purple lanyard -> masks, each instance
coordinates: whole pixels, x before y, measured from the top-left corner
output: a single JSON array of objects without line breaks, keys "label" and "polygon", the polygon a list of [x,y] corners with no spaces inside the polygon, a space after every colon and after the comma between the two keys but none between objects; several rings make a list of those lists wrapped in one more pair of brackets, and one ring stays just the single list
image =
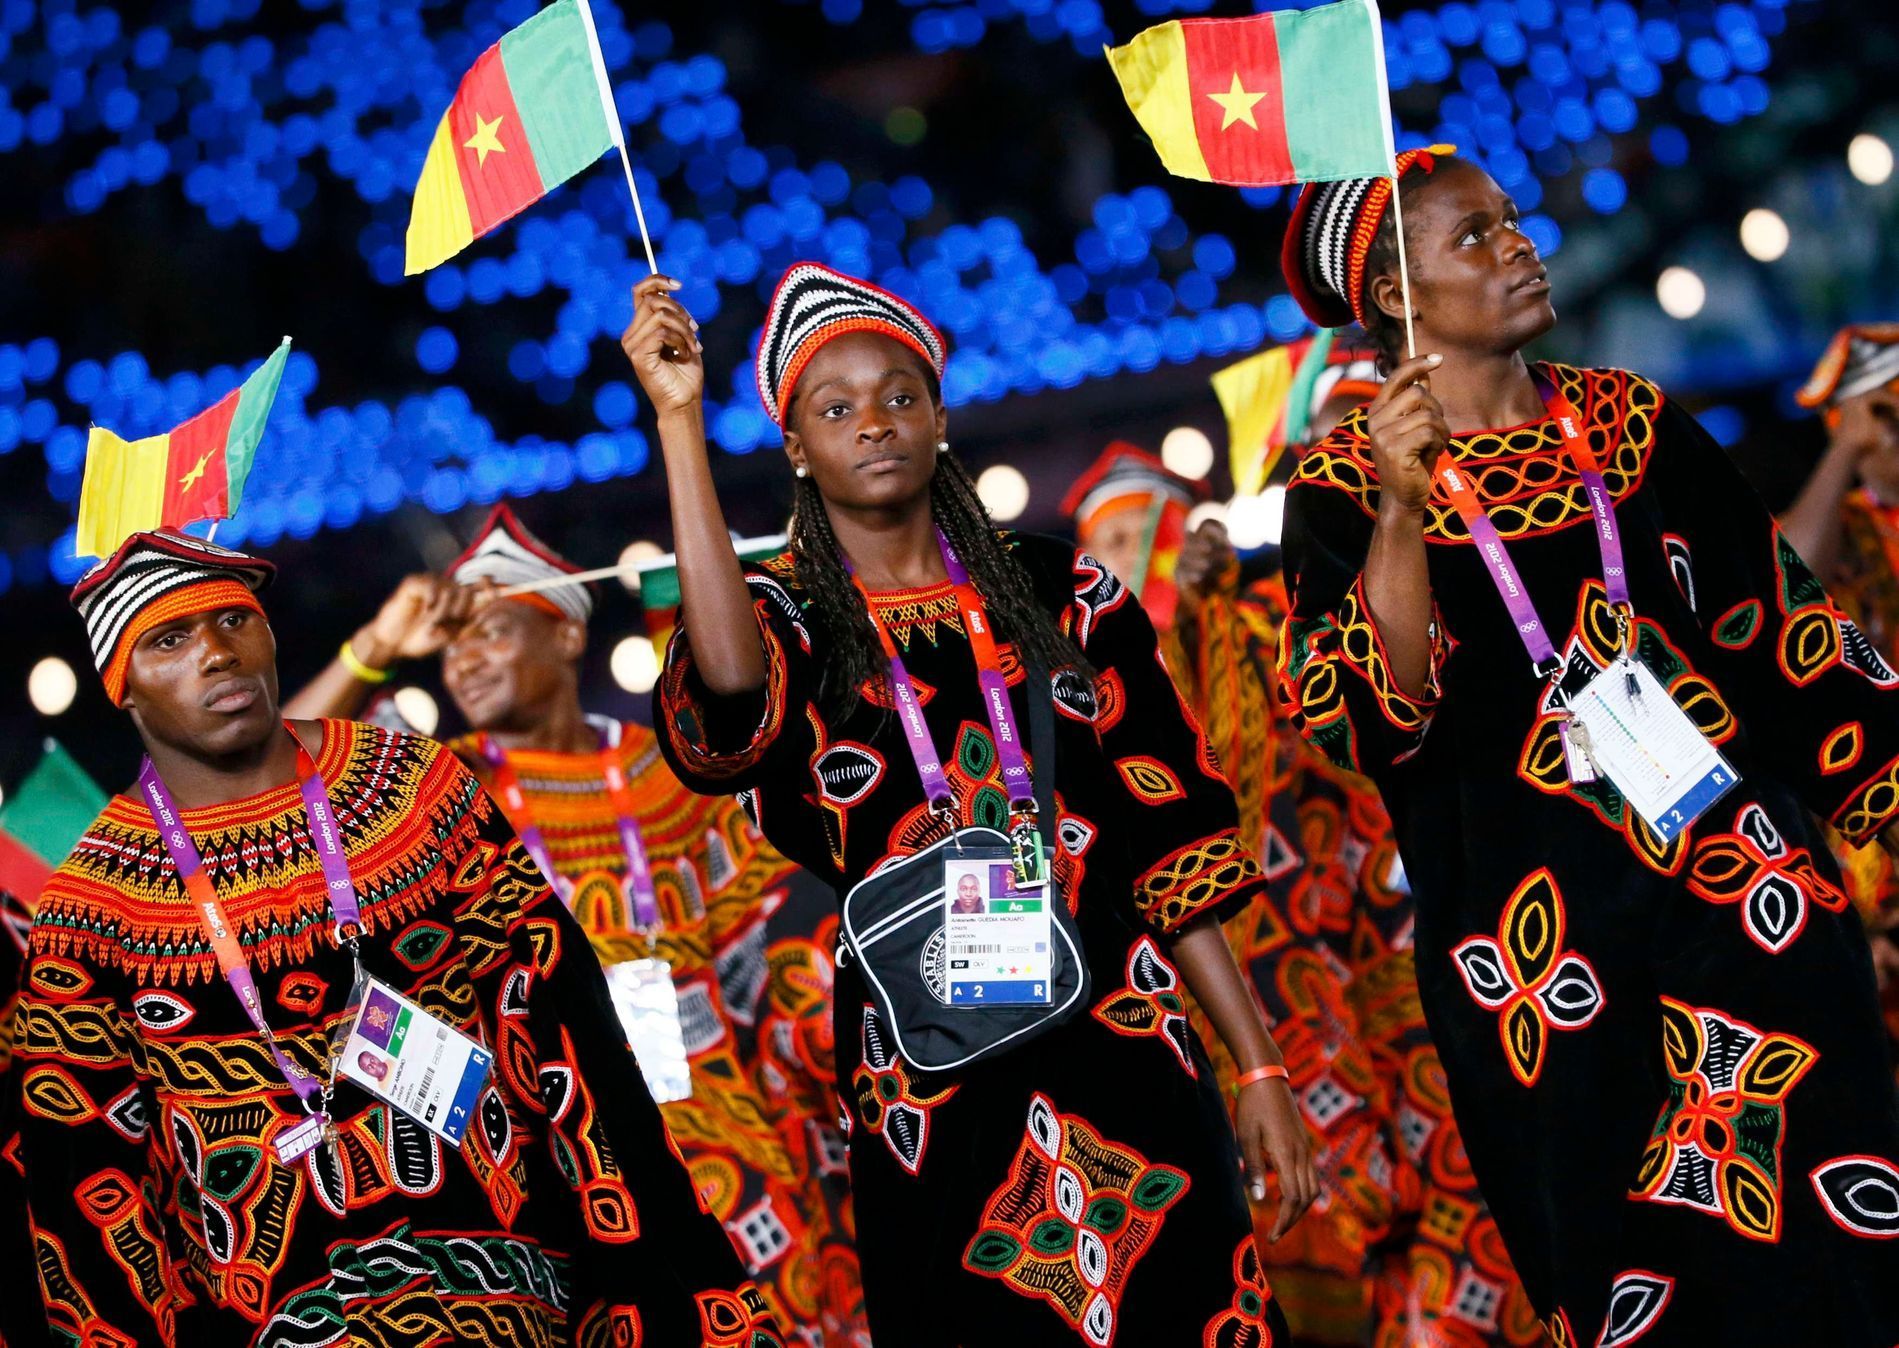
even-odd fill
[{"label": "purple lanyard", "polygon": [[[202,859],[169,792],[149,758],[143,760],[137,782],[159,829],[159,834],[213,948],[220,969],[286,1079],[308,1111],[318,1112],[314,1103],[324,1091],[319,1081],[289,1061],[278,1045],[262,1010],[262,1001],[249,966],[249,960],[203,866]],[[326,787],[303,743],[297,740],[297,773],[309,830],[321,864],[338,941],[353,948],[361,928],[360,906]]]},{"label": "purple lanyard", "polygon": [[[632,904],[636,921],[643,930],[656,930],[661,922],[650,862],[632,805],[631,791],[608,735],[602,731],[599,759],[604,781],[616,815],[616,821],[628,869],[624,891]],[[480,736],[480,750],[493,771],[495,785],[525,847],[562,900],[571,902],[574,885],[556,869],[525,793],[504,750],[489,734]]]},{"label": "purple lanyard", "polygon": [[[1472,484],[1446,453],[1440,457],[1435,476],[1463,520],[1540,676],[1548,677],[1560,671],[1562,663],[1499,532],[1484,509]],[[1580,427],[1580,418],[1567,397],[1538,375],[1537,388],[1557,423],[1570,458],[1575,462],[1592,509],[1602,561],[1606,596],[1616,615],[1625,647],[1630,634],[1632,609],[1622,546],[1612,499],[1597,458]]]},{"label": "purple lanyard", "polygon": [[[1012,815],[1033,815],[1036,810],[1030,774],[1015,723],[1006,680],[982,599],[955,550],[939,528],[935,533],[946,572],[954,590],[976,661],[984,705],[1001,765]],[[844,562],[863,596],[889,663],[892,689],[905,736],[931,808],[941,814],[954,811],[953,794],[931,736],[914,686],[891,637],[848,557]]]}]

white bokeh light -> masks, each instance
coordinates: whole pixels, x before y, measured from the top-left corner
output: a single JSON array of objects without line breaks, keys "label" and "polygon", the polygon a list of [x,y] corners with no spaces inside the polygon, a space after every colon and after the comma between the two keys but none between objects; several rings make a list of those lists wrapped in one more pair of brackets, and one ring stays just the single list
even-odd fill
[{"label": "white bokeh light", "polygon": [[1706,292],[1705,284],[1699,275],[1686,267],[1672,266],[1665,269],[1658,278],[1656,289],[1657,299],[1663,311],[1671,317],[1680,320],[1691,319],[1699,313],[1705,304]]},{"label": "white bokeh light", "polygon": [[638,694],[650,692],[659,677],[659,667],[656,650],[650,638],[642,635],[632,635],[621,640],[613,649],[610,660],[611,673],[616,683],[626,691]]},{"label": "white bokeh light", "polygon": [[1256,496],[1237,496],[1229,504],[1226,520],[1229,537],[1235,548],[1246,550],[1279,543],[1283,524],[1285,487],[1273,484]]},{"label": "white bokeh light", "polygon": [[1161,457],[1165,466],[1171,471],[1183,477],[1197,480],[1206,477],[1214,465],[1215,453],[1211,440],[1205,433],[1192,426],[1179,426],[1168,432],[1161,443]]},{"label": "white bokeh light", "polygon": [[637,591],[641,585],[635,567],[665,556],[665,550],[651,540],[640,539],[627,545],[618,557],[619,579],[628,589]]},{"label": "white bokeh light", "polygon": [[393,701],[397,710],[404,720],[420,734],[426,736],[433,735],[438,726],[440,718],[439,706],[433,696],[423,688],[411,685],[400,688],[393,695]]},{"label": "white bokeh light", "polygon": [[28,693],[31,704],[41,715],[50,717],[59,715],[66,711],[75,700],[78,689],[77,677],[72,666],[62,658],[50,655],[35,664],[28,676]]},{"label": "white bokeh light", "polygon": [[1791,239],[1789,227],[1780,215],[1768,208],[1756,208],[1745,215],[1740,224],[1739,233],[1743,249],[1755,260],[1766,263],[1777,261],[1788,251]]},{"label": "white bokeh light", "polygon": [[1894,168],[1894,152],[1886,140],[1872,133],[1863,133],[1854,137],[1848,146],[1847,159],[1849,169],[1860,182],[1873,186],[1884,184],[1892,175]]},{"label": "white bokeh light", "polygon": [[1024,475],[1012,465],[998,464],[983,470],[977,481],[978,493],[993,518],[999,522],[1009,522],[1017,519],[1026,511],[1030,494],[1029,485]]}]

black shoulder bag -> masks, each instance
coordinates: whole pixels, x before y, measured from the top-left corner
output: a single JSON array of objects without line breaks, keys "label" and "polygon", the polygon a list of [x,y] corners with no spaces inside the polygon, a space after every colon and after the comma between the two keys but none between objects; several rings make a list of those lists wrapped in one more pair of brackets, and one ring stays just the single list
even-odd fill
[{"label": "black shoulder bag", "polygon": [[[961,850],[975,847],[1008,849],[1011,840],[1001,831],[979,826],[964,829],[859,881],[848,893],[842,905],[838,963],[855,958],[905,1061],[923,1071],[950,1071],[1019,1047],[1071,1017],[1087,1000],[1090,982],[1078,925],[1051,874],[1050,884],[1051,1001],[1034,1005],[952,1006],[946,1002],[944,862]],[[1055,843],[1055,725],[1051,681],[1046,671],[1031,668],[1030,733],[1038,824],[1046,843]]]}]

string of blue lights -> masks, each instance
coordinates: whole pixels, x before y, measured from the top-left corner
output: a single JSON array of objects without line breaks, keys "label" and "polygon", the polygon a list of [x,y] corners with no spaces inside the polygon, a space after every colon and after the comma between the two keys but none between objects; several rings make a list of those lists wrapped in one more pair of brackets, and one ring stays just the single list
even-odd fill
[{"label": "string of blue lights", "polygon": [[[190,35],[126,27],[111,9],[0,2],[0,152],[55,149],[72,161],[64,198],[75,215],[171,182],[213,227],[289,252],[328,193],[345,189],[370,210],[357,242],[366,273],[382,286],[407,286],[436,317],[416,338],[412,358],[433,392],[343,405],[317,400],[321,352],[294,354],[242,510],[223,536],[257,544],[349,526],[410,501],[437,512],[641,472],[649,458],[631,385],[591,359],[628,321],[628,287],[643,273],[618,175],[594,173],[422,280],[401,276],[408,194],[441,111],[474,56],[538,7],[530,0],[476,0],[449,26],[418,0],[298,0],[314,19],[310,32],[271,39],[247,30],[260,0],[192,0]],[[705,323],[755,320],[770,282],[794,259],[816,256],[914,299],[943,322],[954,342],[944,395],[955,406],[1247,351],[1305,329],[1289,296],[1247,301],[1234,242],[1192,227],[1157,180],[1099,197],[1066,257],[1037,258],[1005,215],[962,224],[923,178],[876,179],[782,145],[756,144],[718,58],[677,51],[673,29],[655,20],[629,25],[614,0],[596,0],[596,18],[663,268],[687,281],[682,298]],[[1605,216],[1626,208],[1628,185],[1617,166],[1631,145],[1665,167],[1686,159],[1690,122],[1731,123],[1765,109],[1771,42],[1787,22],[1779,0],[1642,7],[1615,0],[1456,0],[1387,17],[1387,59],[1393,91],[1425,90],[1439,120],[1400,141],[1462,144],[1516,195],[1544,252],[1561,247],[1561,229],[1541,208],[1548,185],[1575,174],[1583,202]],[[76,503],[89,420],[134,437],[163,430],[231,388],[244,370],[153,372],[140,352],[66,353],[43,337],[0,347],[0,455],[39,445],[52,498]],[[551,330],[519,337],[507,355],[507,374],[550,404],[587,399],[601,428],[572,442],[500,437],[474,397],[452,382],[463,352],[457,330],[489,308],[549,294],[559,300]],[[983,0],[967,5],[914,4],[909,37],[923,53],[973,46],[1004,24],[1093,62],[1111,34],[1095,0]],[[712,439],[733,454],[776,442],[745,367],[707,405]],[[69,533],[51,547],[0,555],[0,585],[74,580],[82,568]],[[1208,0],[1139,0],[1148,17],[1205,12]],[[821,0],[822,16],[842,26],[862,19],[860,0]],[[1281,205],[1283,194],[1270,188],[1243,194],[1261,211]]]}]

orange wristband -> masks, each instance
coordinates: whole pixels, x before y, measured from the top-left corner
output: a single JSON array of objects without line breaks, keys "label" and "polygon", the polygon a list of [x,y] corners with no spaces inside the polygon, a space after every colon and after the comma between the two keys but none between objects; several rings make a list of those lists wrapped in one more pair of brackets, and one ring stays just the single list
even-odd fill
[{"label": "orange wristband", "polygon": [[1231,1089],[1233,1095],[1236,1099],[1244,1088],[1259,1081],[1276,1079],[1289,1080],[1289,1071],[1284,1065],[1270,1064],[1258,1067],[1238,1076]]}]

